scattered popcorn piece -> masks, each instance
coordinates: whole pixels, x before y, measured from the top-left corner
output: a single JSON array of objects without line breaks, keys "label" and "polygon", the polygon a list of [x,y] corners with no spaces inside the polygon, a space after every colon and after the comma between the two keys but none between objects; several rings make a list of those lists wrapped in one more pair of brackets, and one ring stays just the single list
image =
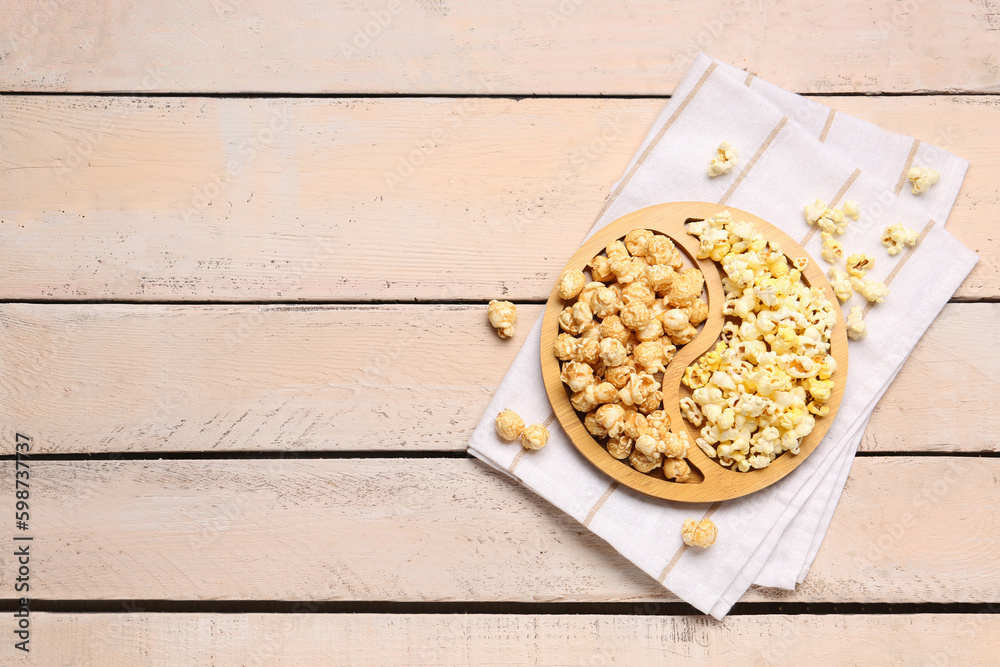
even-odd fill
[{"label": "scattered popcorn piece", "polygon": [[579,270],[566,270],[560,278],[558,288],[558,293],[561,299],[568,300],[577,297],[582,290],[587,282],[583,272]]},{"label": "scattered popcorn piece", "polygon": [[868,269],[872,268],[874,262],[873,258],[863,253],[851,254],[846,260],[846,264],[849,275],[853,277],[860,278],[864,277]]},{"label": "scattered popcorn piece", "polygon": [[870,302],[875,303],[882,303],[889,292],[888,288],[884,283],[870,279],[862,281],[859,277],[851,277],[852,285],[857,292]]},{"label": "scattered popcorn piece", "polygon": [[810,226],[818,226],[821,231],[831,234],[842,234],[846,229],[848,222],[843,210],[839,209],[830,209],[820,198],[811,204],[805,204],[804,209],[805,219]]},{"label": "scattered popcorn piece", "polygon": [[793,265],[798,271],[803,272],[807,267],[809,263],[809,258],[804,256],[793,260]]},{"label": "scattered popcorn piece", "polygon": [[916,195],[926,192],[929,188],[938,182],[940,178],[940,173],[930,167],[913,167],[907,172],[907,177],[910,181],[912,185],[911,192]]},{"label": "scattered popcorn piece", "polygon": [[843,248],[840,242],[833,238],[832,234],[825,232],[821,233],[822,244],[821,255],[824,260],[830,263],[834,263],[837,258],[843,257]]},{"label": "scattered popcorn piece", "polygon": [[513,336],[517,317],[516,305],[509,301],[491,300],[489,303],[487,313],[490,324],[497,330],[499,336],[505,339]]},{"label": "scattered popcorn piece", "polygon": [[843,206],[843,210],[846,215],[852,219],[856,221],[860,218],[860,210],[858,205],[856,201],[851,200],[845,202]]},{"label": "scattered popcorn piece", "polygon": [[738,150],[730,145],[728,142],[723,142],[718,146],[717,154],[712,160],[708,169],[709,178],[730,173],[738,161]]},{"label": "scattered popcorn piece", "polygon": [[859,306],[855,306],[850,309],[850,313],[845,322],[848,336],[853,340],[857,340],[866,336],[868,332],[866,324],[863,319],[863,309]]},{"label": "scattered popcorn piece", "polygon": [[845,231],[848,225],[848,221],[844,213],[841,209],[827,209],[823,216],[816,223],[822,231],[839,235]]},{"label": "scattered popcorn piece", "polygon": [[496,431],[499,436],[505,440],[512,441],[520,437],[525,427],[523,419],[515,412],[509,409],[505,409],[498,414],[496,418],[495,425]]},{"label": "scattered popcorn piece", "polygon": [[826,204],[821,198],[810,204],[808,202],[804,207],[804,214],[807,222],[810,226],[814,226],[823,216],[827,208]]},{"label": "scattered popcorn piece", "polygon": [[549,437],[549,432],[547,428],[540,424],[533,424],[524,428],[521,434],[521,443],[524,448],[532,450],[538,450],[545,446]]},{"label": "scattered popcorn piece", "polygon": [[707,519],[698,520],[690,519],[686,519],[682,529],[682,537],[685,544],[689,546],[694,546],[702,548],[707,548],[713,544],[717,537],[717,527],[711,520]]},{"label": "scattered popcorn piece", "polygon": [[886,227],[881,242],[887,249],[889,255],[896,255],[902,250],[904,246],[915,246],[919,235],[915,230],[904,227],[901,223],[897,223]]},{"label": "scattered popcorn piece", "polygon": [[849,275],[845,272],[841,271],[835,267],[831,267],[829,271],[829,276],[831,281],[831,285],[838,299],[842,302],[847,301],[853,294],[853,287]]}]

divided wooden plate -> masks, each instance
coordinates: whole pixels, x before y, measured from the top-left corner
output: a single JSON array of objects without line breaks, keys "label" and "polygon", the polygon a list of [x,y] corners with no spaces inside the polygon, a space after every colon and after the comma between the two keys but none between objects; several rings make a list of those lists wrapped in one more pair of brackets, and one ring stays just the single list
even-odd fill
[{"label": "divided wooden plate", "polygon": [[[622,485],[652,497],[673,501],[699,503],[720,501],[739,497],[767,487],[790,473],[816,449],[833,421],[842,398],[848,365],[846,329],[838,302],[822,270],[797,242],[761,218],[736,208],[703,202],[678,202],[656,205],[633,212],[611,223],[588,240],[567,264],[565,268],[586,270],[586,266],[610,241],[621,238],[632,229],[644,228],[669,236],[690,262],[704,273],[710,314],[697,337],[680,349],[663,374],[662,389],[665,409],[670,416],[672,429],[687,429],[692,443],[687,456],[693,475],[688,483],[668,481],[659,469],[652,474],[639,473],[624,462],[614,458],[589,433],[570,403],[568,390],[560,380],[560,361],[554,356],[553,345],[560,331],[557,318],[565,305],[554,287],[545,309],[541,339],[541,364],[547,393],[555,414],[576,448],[595,466]],[[683,229],[686,221],[703,219],[729,209],[734,219],[750,221],[764,237],[777,243],[789,260],[808,258],[808,264],[803,272],[803,282],[821,288],[835,308],[837,319],[832,335],[831,353],[839,365],[832,377],[835,387],[827,404],[830,408],[829,416],[817,418],[814,431],[802,440],[798,456],[785,452],[766,468],[742,473],[724,468],[706,455],[694,443],[700,431],[681,417],[678,400],[691,392],[680,383],[685,368],[716,345],[726,318],[720,313],[724,302],[721,269],[713,260],[697,260],[698,240]]]}]

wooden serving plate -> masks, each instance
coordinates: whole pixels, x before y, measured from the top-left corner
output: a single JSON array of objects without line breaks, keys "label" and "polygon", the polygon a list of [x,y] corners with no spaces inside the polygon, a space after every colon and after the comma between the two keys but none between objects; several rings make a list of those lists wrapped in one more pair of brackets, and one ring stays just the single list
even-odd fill
[{"label": "wooden serving plate", "polygon": [[[669,236],[691,265],[698,267],[704,274],[710,314],[695,339],[679,349],[663,374],[662,387],[664,409],[670,416],[672,430],[686,429],[691,440],[687,460],[692,469],[692,479],[684,484],[666,480],[659,468],[652,474],[639,473],[627,463],[614,458],[588,432],[570,402],[568,390],[560,379],[560,363],[552,350],[559,330],[558,318],[565,304],[554,287],[546,305],[541,336],[541,364],[547,393],[555,414],[576,448],[596,467],[621,484],[641,493],[661,499],[693,503],[714,502],[739,497],[767,487],[790,473],[814,451],[832,423],[841,400],[847,375],[848,357],[846,329],[838,301],[822,270],[797,242],[761,218],[736,208],[703,202],[677,202],[651,206],[626,215],[611,223],[588,240],[566,265],[566,269],[587,270],[587,264],[613,240],[621,238],[632,229],[643,228]],[[708,457],[694,442],[700,431],[681,417],[678,400],[692,392],[680,383],[685,368],[716,345],[726,319],[721,312],[724,301],[721,268],[710,259],[696,260],[699,242],[683,228],[687,221],[704,219],[728,209],[734,218],[752,222],[760,234],[779,245],[789,260],[808,258],[808,264],[802,273],[804,284],[821,288],[835,308],[837,316],[831,339],[831,353],[839,366],[832,376],[835,386],[829,401],[830,414],[816,419],[815,429],[801,441],[799,454],[784,453],[765,468],[744,473],[727,469]]]}]

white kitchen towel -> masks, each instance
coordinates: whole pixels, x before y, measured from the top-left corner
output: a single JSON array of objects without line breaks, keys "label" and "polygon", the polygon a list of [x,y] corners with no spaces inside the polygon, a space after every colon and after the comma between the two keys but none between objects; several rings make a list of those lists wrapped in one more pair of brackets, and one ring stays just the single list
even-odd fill
[{"label": "white kitchen towel", "polygon": [[[540,318],[533,328],[471,438],[469,451],[490,465],[510,475],[593,531],[663,586],[702,611],[721,619],[752,584],[792,588],[803,579],[827,531],[870,414],[921,336],[978,260],[976,256],[943,228],[969,164],[942,149],[878,127],[783,90],[742,71],[700,54],[609,196],[591,233],[629,212],[662,202],[692,200],[723,203],[756,214],[782,229],[818,259],[821,239],[804,219],[803,205],[820,197],[832,206],[854,199],[861,206],[861,220],[851,222],[841,240],[848,253],[865,252],[877,259],[868,276],[890,285],[887,301],[871,307],[857,294],[842,307],[863,306],[869,336],[849,343],[849,367],[843,402],[821,445],[792,473],[770,487],[745,497],[715,504],[691,505],[654,500],[613,483],[578,453],[556,421],[544,389],[539,354]],[[495,435],[494,418],[504,408],[516,410],[527,423],[547,423],[552,434],[546,448],[530,452]],[[718,541],[709,549],[686,548],[680,536],[684,519],[711,517],[718,527]],[[921,233],[917,245],[892,257],[879,242],[884,227],[898,222]],[[740,149],[739,163],[731,174],[707,178],[707,164],[723,140]],[[932,167],[942,173],[940,182],[919,197],[910,193],[905,174],[914,165]]]}]

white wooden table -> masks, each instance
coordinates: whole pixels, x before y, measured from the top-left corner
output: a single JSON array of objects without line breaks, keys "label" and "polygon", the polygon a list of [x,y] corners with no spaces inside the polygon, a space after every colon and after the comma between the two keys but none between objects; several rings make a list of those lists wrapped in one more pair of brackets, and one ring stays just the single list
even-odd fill
[{"label": "white wooden table", "polygon": [[[366,3],[247,0],[109,2],[7,0],[0,14],[0,440],[4,502],[0,663],[49,665],[558,664],[704,663],[995,664],[1000,655],[999,501],[1000,189],[1000,13],[982,0],[817,3],[625,0],[473,2],[391,0]],[[823,103],[951,150],[972,163],[947,228],[981,256],[979,264],[926,335],[874,414],[828,536],[806,581],[794,592],[753,588],[722,624],[697,615],[574,521],[464,454],[467,440],[562,267],[692,58],[700,49]],[[14,649],[18,606],[14,536],[30,536],[30,654]],[[29,529],[14,527],[16,433],[31,437]],[[522,325],[513,341],[500,342],[485,323],[485,303],[500,296],[519,302]]]}]

